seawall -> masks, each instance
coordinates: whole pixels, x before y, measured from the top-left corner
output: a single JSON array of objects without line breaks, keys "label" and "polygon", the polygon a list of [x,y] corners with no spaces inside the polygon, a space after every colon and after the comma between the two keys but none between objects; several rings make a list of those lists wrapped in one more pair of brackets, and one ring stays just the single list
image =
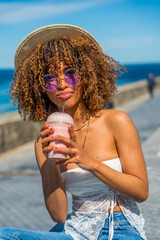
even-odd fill
[{"label": "seawall", "polygon": [[[25,121],[22,120],[17,112],[11,112],[6,114],[0,115],[0,153],[4,153],[4,152],[12,149],[33,140],[37,139],[40,133],[40,129],[43,124],[43,122],[39,123],[37,123],[30,121],[29,120]],[[141,81],[134,83],[132,83],[125,85],[119,87],[117,96],[113,99],[114,106],[115,108],[126,103],[134,100],[139,98],[143,96],[149,96],[146,80],[141,80]],[[160,77],[156,77],[156,85],[155,90],[156,92],[160,92]]]},{"label": "seawall", "polygon": [[[147,95],[149,96],[147,85],[147,81],[144,79],[142,80],[134,83],[130,83],[119,87],[118,89],[118,93],[116,97],[113,100],[115,106],[119,106],[120,105],[138,98],[142,96]],[[160,91],[160,77],[158,77],[157,76],[156,81],[155,91]]]}]

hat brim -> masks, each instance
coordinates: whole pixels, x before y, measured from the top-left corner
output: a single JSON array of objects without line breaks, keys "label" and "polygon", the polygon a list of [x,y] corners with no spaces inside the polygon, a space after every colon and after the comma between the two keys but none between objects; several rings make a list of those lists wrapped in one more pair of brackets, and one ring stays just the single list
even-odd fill
[{"label": "hat brim", "polygon": [[16,51],[14,61],[15,65],[15,69],[17,69],[18,65],[23,61],[25,57],[29,55],[32,51],[36,49],[37,45],[38,44],[42,44],[52,40],[69,39],[67,40],[76,39],[82,37],[86,39],[89,39],[91,43],[95,45],[95,46],[99,51],[103,52],[102,48],[98,42],[90,33],[79,27],[73,25],[63,24],[57,24],[53,25],[50,25],[42,27],[32,32],[23,39],[19,45]]}]

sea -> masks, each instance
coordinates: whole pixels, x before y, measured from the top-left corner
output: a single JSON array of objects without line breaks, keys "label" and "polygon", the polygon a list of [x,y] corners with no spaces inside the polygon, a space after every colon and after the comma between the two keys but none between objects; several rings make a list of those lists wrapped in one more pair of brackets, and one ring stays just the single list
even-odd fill
[{"label": "sea", "polygon": [[[147,77],[149,73],[153,73],[155,77],[158,76],[160,76],[160,63],[148,63],[146,64],[135,64],[123,65],[126,67],[127,71],[122,76],[118,78],[117,83],[118,86],[139,81],[143,79],[147,79]],[[17,111],[17,107],[12,104],[9,97],[8,93],[14,72],[14,69],[0,69],[0,114],[4,114],[13,111]]]}]

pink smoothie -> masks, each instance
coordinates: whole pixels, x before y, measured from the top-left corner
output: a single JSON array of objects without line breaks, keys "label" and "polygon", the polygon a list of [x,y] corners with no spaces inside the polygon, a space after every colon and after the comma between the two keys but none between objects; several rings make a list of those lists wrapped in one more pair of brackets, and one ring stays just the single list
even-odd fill
[{"label": "pink smoothie", "polygon": [[[73,126],[73,121],[72,117],[68,114],[59,112],[54,112],[56,113],[52,113],[47,119],[46,123],[48,123],[51,128],[52,126],[55,130],[55,132],[50,135],[60,135],[65,137],[70,138],[70,135],[68,131],[68,126],[71,125]],[[48,158],[59,159],[64,159],[66,158],[66,154],[56,152],[53,150],[51,150],[48,154]],[[58,147],[61,147],[66,148],[67,146],[65,144],[58,140],[56,140],[49,143]]]}]

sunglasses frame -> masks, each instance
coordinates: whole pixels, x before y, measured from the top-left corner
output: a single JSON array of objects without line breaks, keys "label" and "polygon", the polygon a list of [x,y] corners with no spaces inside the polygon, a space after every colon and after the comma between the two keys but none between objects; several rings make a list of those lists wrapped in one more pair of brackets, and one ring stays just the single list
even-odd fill
[{"label": "sunglasses frame", "polygon": [[[48,91],[53,91],[57,90],[59,83],[60,80],[59,79],[57,76],[51,73],[47,74],[46,73],[43,77],[43,78],[45,82],[45,90]],[[78,80],[79,80],[77,76],[73,76],[76,74],[76,70],[73,68],[69,68],[65,71],[64,76],[63,80],[64,78],[64,80],[68,85],[70,87],[76,86],[79,82]],[[57,81],[57,85],[53,84],[55,87],[55,89],[54,90],[50,90],[46,88],[47,79],[46,81],[45,78],[46,76],[46,79],[49,74],[50,78],[48,81],[48,83],[50,82],[51,78],[53,78]],[[69,84],[66,80],[67,76],[66,75],[67,71],[68,71],[70,70],[74,70],[74,73],[69,75],[72,75],[75,82],[75,84]],[[72,79],[70,78],[68,77],[68,79]]]}]

